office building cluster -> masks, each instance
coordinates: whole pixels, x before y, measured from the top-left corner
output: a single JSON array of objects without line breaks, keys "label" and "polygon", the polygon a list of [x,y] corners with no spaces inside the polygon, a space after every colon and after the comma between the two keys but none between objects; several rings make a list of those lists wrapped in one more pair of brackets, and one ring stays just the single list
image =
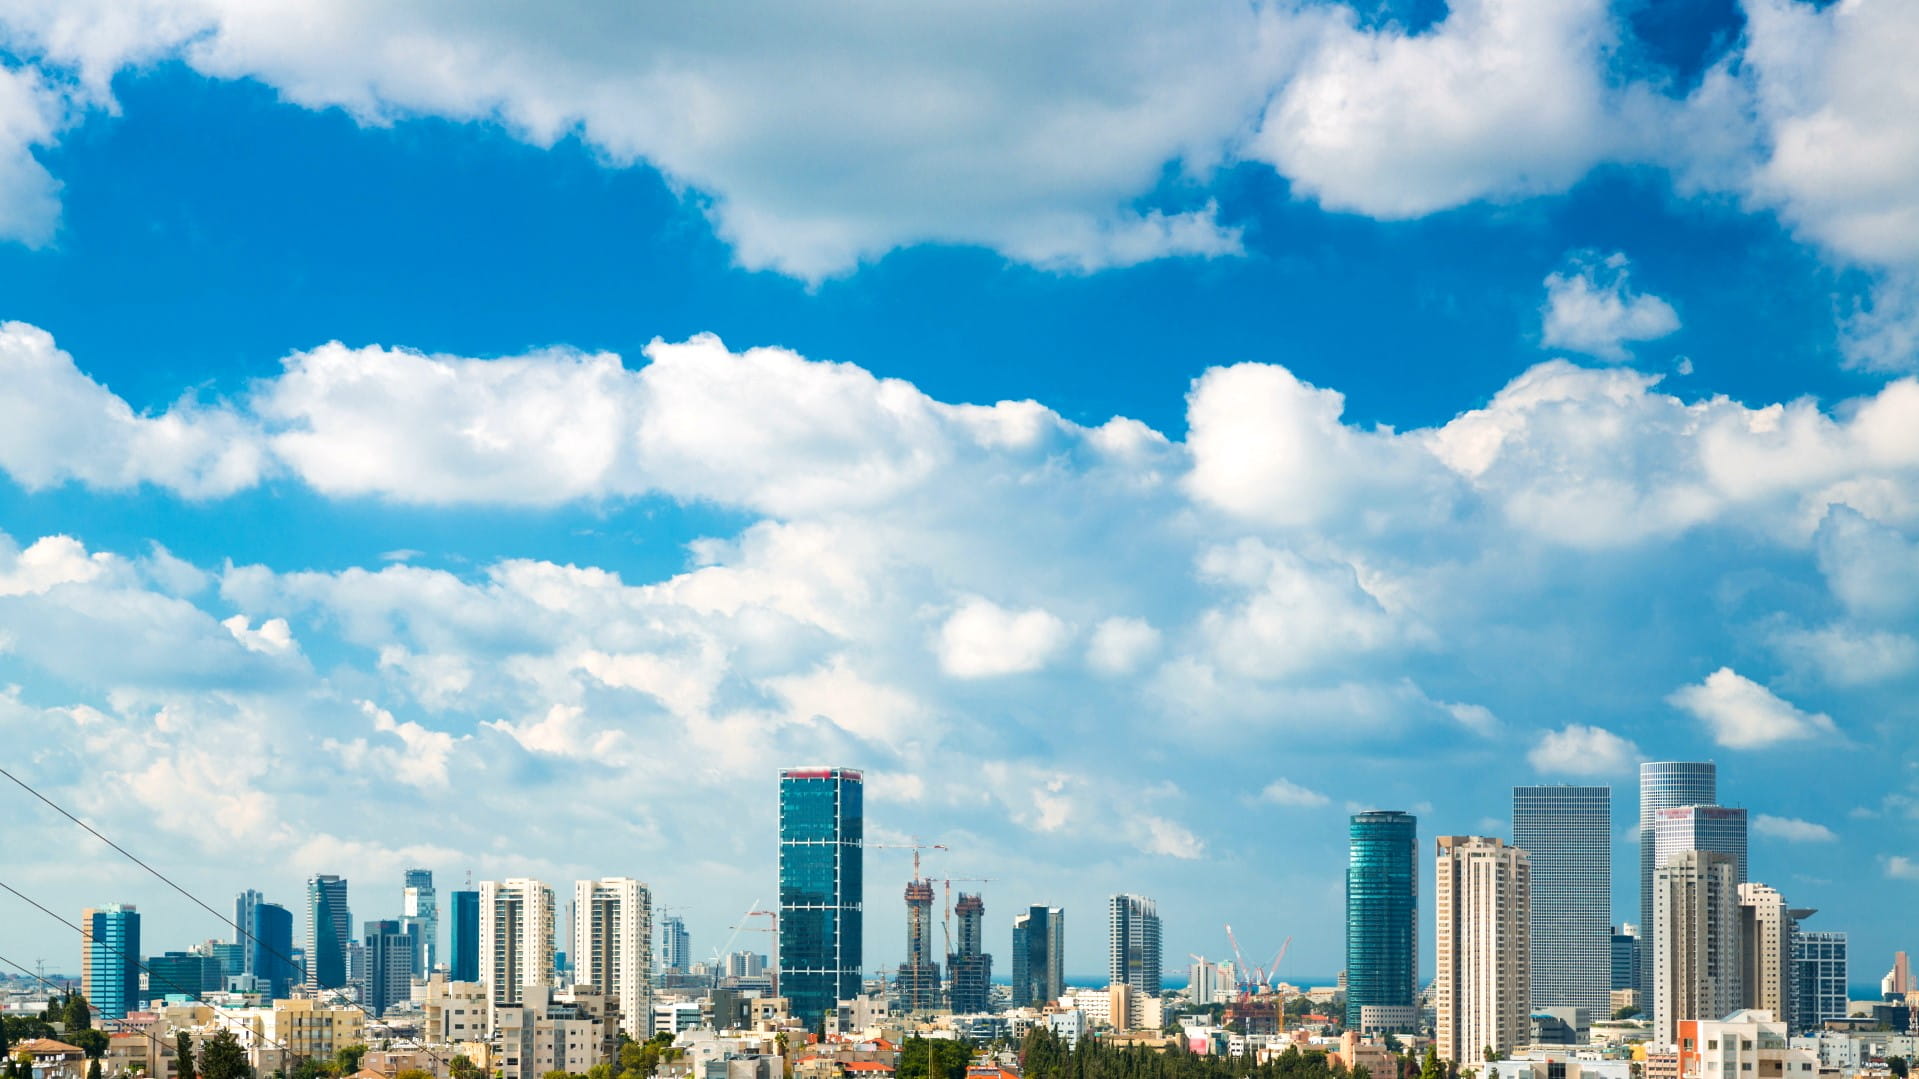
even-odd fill
[{"label": "office building cluster", "polygon": [[[1345,886],[1345,968],[1336,985],[1296,987],[1277,979],[1286,945],[1262,968],[1239,955],[1217,964],[1195,954],[1185,989],[1168,989],[1158,904],[1131,892],[1107,898],[1105,985],[1067,984],[1065,909],[1036,903],[1013,912],[997,981],[984,882],[923,875],[920,854],[941,845],[866,842],[863,773],[840,767],[789,768],[778,776],[777,906],[745,913],[732,933],[767,932],[771,955],[728,946],[699,961],[680,907],[657,908],[651,887],[633,876],[578,880],[568,892],[532,876],[485,880],[441,893],[430,869],[408,869],[381,901],[383,916],[355,923],[347,877],[315,873],[293,910],[249,889],[234,900],[231,938],[150,956],[142,950],[141,913],[128,903],[85,910],[80,958],[85,996],[111,1031],[117,1073],[168,1079],[173,1032],[233,1030],[263,1074],[353,1045],[381,1045],[368,1069],[387,1076],[412,1067],[449,1079],[457,1057],[496,1079],[540,1079],[555,1071],[581,1075],[616,1058],[620,1040],[668,1035],[689,1053],[664,1079],[835,1079],[892,1068],[901,1038],[916,1032],[994,1043],[1045,1026],[1071,1045],[1088,1036],[1198,1052],[1271,1056],[1295,1047],[1324,1051],[1377,1076],[1400,1065],[1394,1051],[1429,1046],[1443,1061],[1507,1079],[1728,1079],[1756,1061],[1762,1075],[1814,1079],[1901,1048],[1919,992],[1902,954],[1864,1018],[1849,999],[1846,933],[1804,927],[1813,914],[1774,885],[1749,879],[1746,810],[1720,804],[1713,764],[1663,761],[1641,767],[1637,922],[1613,922],[1613,792],[1606,786],[1515,786],[1511,836],[1441,835],[1423,847],[1413,814],[1375,809],[1350,816]],[[903,891],[903,961],[869,973],[863,957],[867,850],[905,846],[914,853]],[[1435,957],[1431,982],[1419,980],[1422,945]],[[1422,878],[1430,871],[1430,912],[1422,906]],[[76,1079],[51,1066],[34,1079]],[[1861,1023],[1889,1028],[1877,1042]]]}]

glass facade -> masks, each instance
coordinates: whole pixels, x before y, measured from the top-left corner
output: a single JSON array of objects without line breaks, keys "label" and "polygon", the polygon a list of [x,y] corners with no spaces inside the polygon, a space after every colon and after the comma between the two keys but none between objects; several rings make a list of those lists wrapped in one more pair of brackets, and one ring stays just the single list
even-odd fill
[{"label": "glass facade", "polygon": [[1369,811],[1354,815],[1350,820],[1346,904],[1347,1027],[1359,1029],[1362,1007],[1412,1008],[1416,1003],[1417,907],[1417,818],[1398,811]]},{"label": "glass facade", "polygon": [[1662,809],[1691,805],[1708,805],[1716,803],[1716,766],[1709,762],[1647,762],[1640,765],[1640,801],[1639,834],[1640,880],[1641,978],[1639,987],[1649,1003],[1651,995],[1651,958],[1654,954],[1653,897],[1654,872],[1656,868],[1654,835],[1657,812]]},{"label": "glass facade", "polygon": [[1618,928],[1611,936],[1611,989],[1616,990],[1636,989],[1641,985],[1640,968],[1642,959],[1637,926],[1627,923]]},{"label": "glass facade", "polygon": [[140,1006],[140,916],[133,905],[114,904],[86,910],[83,916],[83,992],[89,1003],[106,1019],[121,1019]]},{"label": "glass facade", "polygon": [[289,996],[291,987],[303,977],[294,959],[293,920],[291,912],[281,905],[265,901],[263,893],[250,889],[239,894],[236,899],[235,925],[238,929],[240,956],[239,974],[253,976],[275,1000]]},{"label": "glass facade", "polygon": [[791,1001],[792,1014],[812,1028],[842,1000],[857,996],[861,987],[862,949],[863,776],[859,771],[845,768],[800,768],[782,770],[780,784],[779,913],[779,991]]},{"label": "glass facade", "polygon": [[1844,931],[1800,931],[1795,934],[1793,942],[1797,1004],[1795,1010],[1796,1024],[1800,1030],[1819,1030],[1827,1020],[1845,1018],[1848,1013],[1848,937]]},{"label": "glass facade", "polygon": [[341,988],[348,984],[347,957],[352,940],[347,902],[347,880],[336,875],[322,874],[308,879],[306,986],[313,989]]},{"label": "glass facade", "polygon": [[1150,996],[1160,996],[1162,979],[1161,924],[1153,900],[1139,896],[1120,894],[1109,898],[1109,984],[1126,984]]},{"label": "glass facade", "polygon": [[1606,786],[1547,785],[1513,787],[1513,845],[1529,853],[1531,891],[1531,1007],[1584,1007],[1595,1017],[1610,1014],[1611,932],[1611,788]]},{"label": "glass facade", "polygon": [[479,982],[479,948],[480,896],[477,890],[460,890],[450,893],[449,980],[459,982]]},{"label": "glass facade", "polygon": [[1033,905],[1025,912],[1015,917],[1012,932],[1012,1006],[1017,1007],[1042,1005],[1056,1000],[1064,991],[1063,968],[1063,909]]}]

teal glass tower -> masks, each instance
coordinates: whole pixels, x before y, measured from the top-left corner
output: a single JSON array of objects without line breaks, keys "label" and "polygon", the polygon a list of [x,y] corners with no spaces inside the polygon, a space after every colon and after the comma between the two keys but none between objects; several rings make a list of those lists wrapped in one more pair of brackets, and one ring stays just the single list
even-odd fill
[{"label": "teal glass tower", "polygon": [[779,994],[790,1000],[791,1014],[812,1028],[842,1000],[856,996],[861,989],[863,864],[863,775],[855,769],[821,767],[782,770],[780,780],[779,913]]},{"label": "teal glass tower", "polygon": [[1346,955],[1347,1005],[1346,1026],[1361,1030],[1364,1008],[1401,1009],[1400,1013],[1376,1012],[1375,1028],[1398,1029],[1416,1021],[1417,887],[1417,818],[1399,811],[1367,811],[1352,816],[1349,829],[1349,856],[1346,891]]},{"label": "teal glass tower", "polygon": [[106,1019],[120,1019],[140,1007],[140,915],[131,904],[112,904],[86,910],[83,915],[83,992],[89,1003]]},{"label": "teal glass tower", "polygon": [[477,982],[479,978],[479,936],[480,908],[478,891],[467,889],[450,893],[450,947],[449,980],[459,982]]}]

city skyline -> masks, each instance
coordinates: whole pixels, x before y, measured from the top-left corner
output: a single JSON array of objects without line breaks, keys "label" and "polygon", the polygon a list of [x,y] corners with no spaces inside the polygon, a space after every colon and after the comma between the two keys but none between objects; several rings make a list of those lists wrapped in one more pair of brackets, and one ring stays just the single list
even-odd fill
[{"label": "city skyline", "polygon": [[[1432,837],[1511,834],[1511,787],[1610,784],[1611,920],[1646,924],[1633,773],[1642,761],[1715,762],[1714,805],[1747,811],[1747,873],[1845,932],[1860,975],[1909,941],[1919,864],[1919,127],[1919,9],[1908,0],[1256,0],[1250,3],[774,5],[735,21],[595,0],[575,19],[517,5],[313,3],[99,0],[0,4],[0,738],[12,772],[224,911],[247,888],[286,908],[304,945],[312,875],[351,879],[349,922],[328,911],[328,980],[373,919],[430,917],[395,901],[406,869],[432,869],[441,946],[452,940],[456,881],[643,879],[706,955],[779,903],[771,774],[825,761],[868,775],[860,967],[899,963],[911,844],[930,879],[977,880],[996,971],[1015,911],[1064,909],[1068,972],[1101,972],[1108,896],[1151,895],[1164,919],[1164,956],[1226,956],[1229,922],[1255,964],[1293,940],[1279,976],[1329,980],[1343,965],[1348,817],[1366,809],[1406,811]],[[136,902],[156,953],[220,933],[219,924],[14,786],[0,783],[11,885],[69,918],[106,902]],[[70,955],[50,920],[0,895],[0,955]],[[1433,976],[1429,890],[1410,966]]]}]

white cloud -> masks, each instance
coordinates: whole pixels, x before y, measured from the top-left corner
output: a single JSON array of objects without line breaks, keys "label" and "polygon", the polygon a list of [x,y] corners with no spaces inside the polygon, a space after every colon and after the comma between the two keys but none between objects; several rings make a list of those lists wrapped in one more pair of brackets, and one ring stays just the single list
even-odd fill
[{"label": "white cloud", "polygon": [[945,620],[939,631],[936,649],[943,672],[958,678],[980,678],[1032,671],[1044,666],[1066,641],[1070,630],[1058,617],[1042,609],[1010,610],[976,597],[964,603]]},{"label": "white cloud", "polygon": [[1908,634],[1837,624],[1810,630],[1785,630],[1773,637],[1771,643],[1781,656],[1816,673],[1819,677],[1837,686],[1853,687],[1870,685],[1901,677],[1919,668],[1919,641]]},{"label": "white cloud", "polygon": [[1643,755],[1634,743],[1602,728],[1576,723],[1544,734],[1528,753],[1527,760],[1539,772],[1587,776],[1615,775],[1627,772]]},{"label": "white cloud", "polygon": [[0,238],[18,241],[30,247],[43,247],[52,241],[60,219],[59,184],[35,156],[34,149],[50,147],[63,123],[66,104],[42,75],[34,69],[0,66]]},{"label": "white cloud", "polygon": [[89,554],[81,542],[69,536],[62,535],[42,537],[21,551],[8,536],[0,532],[0,596],[38,594],[62,584],[93,581],[107,572],[112,557],[103,553]]},{"label": "white cloud", "polygon": [[1259,800],[1278,805],[1297,807],[1316,807],[1331,804],[1328,796],[1280,776],[1261,789]]},{"label": "white cloud", "polygon": [[288,622],[281,617],[264,620],[258,629],[250,628],[250,619],[243,614],[233,616],[221,622],[240,644],[250,651],[275,655],[290,652],[296,648]]},{"label": "white cloud", "polygon": [[1159,650],[1162,636],[1150,623],[1138,618],[1114,616],[1101,621],[1094,629],[1087,648],[1087,663],[1095,670],[1105,674],[1118,675],[1132,672]]},{"label": "white cloud", "polygon": [[1789,842],[1799,843],[1808,842],[1835,842],[1838,837],[1830,828],[1817,823],[1799,819],[1780,817],[1762,813],[1754,816],[1752,820],[1753,830],[1761,835]]},{"label": "white cloud", "polygon": [[1725,666],[1708,676],[1701,684],[1681,687],[1668,696],[1668,702],[1698,719],[1719,746],[1738,749],[1762,748],[1789,741],[1820,739],[1838,741],[1842,739],[1830,716],[1806,712]]},{"label": "white cloud", "polygon": [[1542,310],[1542,343],[1549,348],[1565,348],[1614,361],[1624,361],[1628,356],[1626,344],[1658,339],[1679,330],[1680,322],[1672,307],[1662,298],[1630,288],[1628,260],[1617,252],[1602,259],[1589,256],[1574,257],[1569,268],[1546,276],[1547,301]]},{"label": "white cloud", "polygon": [[1356,211],[1380,218],[1409,218],[1483,199],[1503,199],[1565,189],[1622,142],[1600,61],[1612,38],[1607,6],[1599,0],[1534,3],[1527,0],[1454,0],[1442,24],[1414,35],[1393,24],[1374,30],[1359,29],[1351,12],[1340,8],[1341,22],[1322,37],[1267,109],[1250,149],[1292,180],[1294,188],[1330,209]]},{"label": "white cloud", "polygon": [[1205,854],[1205,843],[1190,830],[1165,818],[1148,814],[1134,819],[1131,828],[1135,843],[1147,853],[1185,860],[1196,860]]},{"label": "white cloud", "polygon": [[260,477],[264,460],[254,432],[244,421],[224,408],[203,408],[185,400],[159,415],[138,414],[122,399],[82,373],[44,330],[19,322],[0,323],[0,383],[8,388],[0,397],[0,466],[31,491],[73,481],[113,490],[151,482],[196,497],[223,495],[254,484]]},{"label": "white cloud", "polygon": [[1901,855],[1895,855],[1883,858],[1884,873],[1888,878],[1902,880],[1919,880],[1919,860]]}]

